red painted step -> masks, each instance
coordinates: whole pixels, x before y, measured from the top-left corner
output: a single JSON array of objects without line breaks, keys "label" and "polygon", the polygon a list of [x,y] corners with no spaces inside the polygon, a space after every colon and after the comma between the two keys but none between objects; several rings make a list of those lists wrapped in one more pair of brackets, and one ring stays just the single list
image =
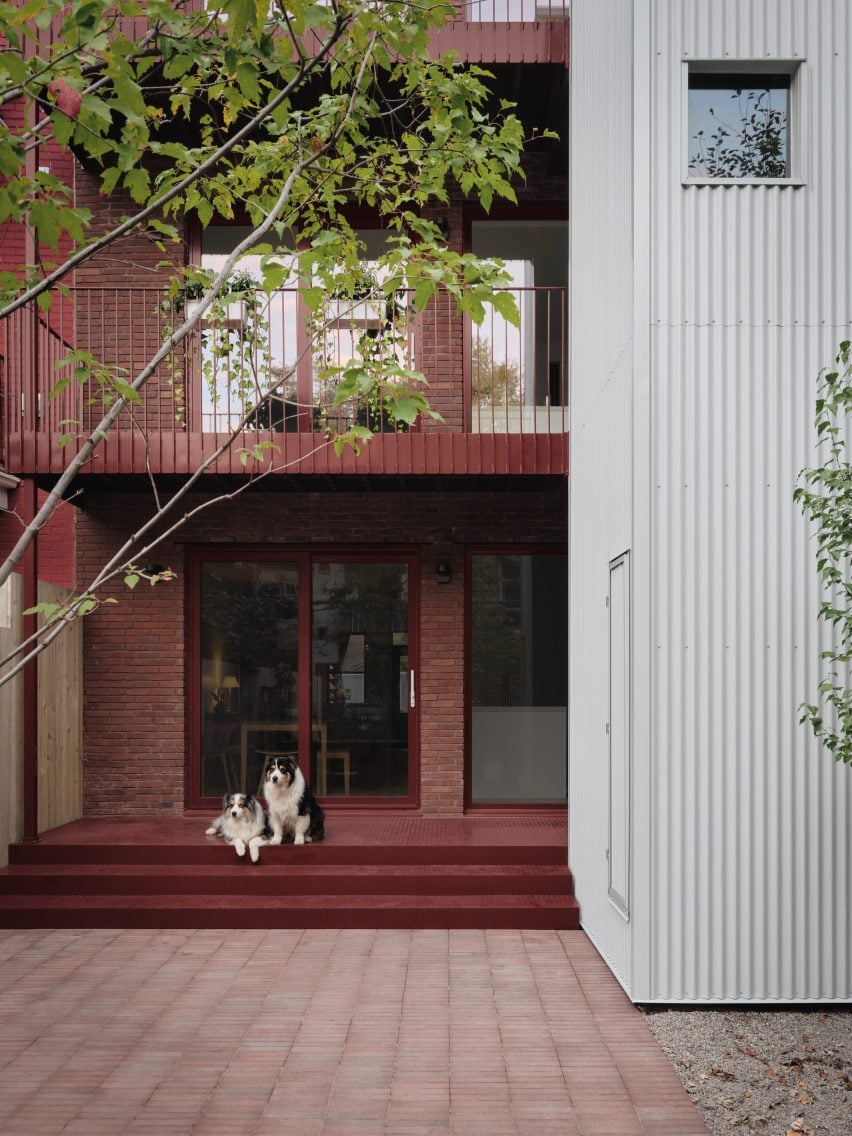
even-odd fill
[{"label": "red painted step", "polygon": [[384,894],[434,895],[457,894],[505,895],[526,891],[542,894],[572,895],[571,873],[553,866],[517,865],[422,865],[370,866],[293,865],[284,870],[261,862],[255,865],[247,861],[212,867],[181,865],[168,869],[158,865],[25,865],[0,874],[0,896],[65,894],[106,895],[114,893],[273,896],[333,894],[379,895]]},{"label": "red painted step", "polygon": [[234,849],[204,835],[205,819],[195,817],[136,820],[109,818],[74,822],[45,834],[40,843],[11,845],[9,868],[0,871],[0,927],[281,928],[501,928],[569,929],[579,927],[579,913],[567,864],[566,818],[517,817],[441,819],[413,817],[335,817],[326,842],[302,847],[263,847],[259,865],[237,858]]},{"label": "red painted step", "polygon": [[205,895],[201,901],[195,894],[160,895],[116,894],[108,896],[4,896],[0,913],[0,926],[7,928],[93,928],[98,927],[254,929],[258,928],[507,929],[576,929],[579,925],[579,908],[573,896],[527,894],[478,896],[449,894],[438,896],[408,895],[381,896],[339,895],[240,898],[232,895]]},{"label": "red painted step", "polygon": [[[484,845],[359,845],[320,843],[296,847],[292,845],[262,848],[263,862],[291,866],[297,864],[398,865],[436,864],[451,865],[509,865],[524,864],[566,866],[567,849],[549,845],[518,846]],[[13,844],[9,846],[9,866],[44,864],[141,864],[170,866],[192,864],[198,865],[233,864],[236,852],[216,838],[203,839],[194,845],[174,844],[51,843]]]}]

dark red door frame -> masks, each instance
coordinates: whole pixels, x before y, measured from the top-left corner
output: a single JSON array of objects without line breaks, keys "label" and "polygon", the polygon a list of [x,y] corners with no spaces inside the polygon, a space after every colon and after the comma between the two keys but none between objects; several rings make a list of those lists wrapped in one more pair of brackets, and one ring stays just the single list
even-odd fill
[{"label": "dark red door frame", "polygon": [[200,670],[201,632],[200,571],[202,562],[223,561],[287,562],[298,564],[299,576],[299,762],[304,775],[309,776],[312,739],[312,566],[317,563],[342,563],[399,562],[408,565],[408,588],[409,668],[415,668],[416,706],[409,709],[408,742],[409,792],[407,797],[360,797],[356,799],[323,798],[323,805],[343,810],[420,808],[419,719],[419,619],[420,553],[412,548],[369,546],[341,551],[331,547],[210,545],[187,547],[186,574],[186,747],[185,764],[186,803],[188,808],[214,808],[221,804],[218,798],[201,796],[201,701]]},{"label": "dark red door frame", "polygon": [[[23,756],[24,842],[38,842],[38,657],[34,655],[25,666],[23,674]],[[23,610],[28,611],[38,604],[38,538],[35,534],[23,558]],[[35,517],[38,506],[36,480],[31,478],[24,481],[21,487],[23,520],[29,525]],[[38,630],[38,617],[35,613],[23,616],[23,641],[28,641]]]},{"label": "dark red door frame", "polygon": [[473,658],[472,627],[472,562],[476,555],[533,555],[538,556],[557,555],[568,556],[568,545],[470,545],[465,550],[464,579],[465,662],[464,670],[465,743],[464,748],[464,812],[520,812],[565,811],[566,803],[499,803],[477,804],[472,801],[472,662]]}]

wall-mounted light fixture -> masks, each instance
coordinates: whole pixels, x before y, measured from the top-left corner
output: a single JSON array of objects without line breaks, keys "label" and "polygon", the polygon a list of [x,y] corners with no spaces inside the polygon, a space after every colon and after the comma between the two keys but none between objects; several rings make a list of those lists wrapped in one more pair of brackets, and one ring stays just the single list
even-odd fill
[{"label": "wall-mounted light fixture", "polygon": [[449,239],[450,231],[449,222],[447,218],[442,216],[437,218],[435,222],[437,228],[443,240],[446,241]]},{"label": "wall-mounted light fixture", "polygon": [[448,562],[440,561],[435,565],[435,579],[438,584],[448,584],[451,580],[451,568]]}]

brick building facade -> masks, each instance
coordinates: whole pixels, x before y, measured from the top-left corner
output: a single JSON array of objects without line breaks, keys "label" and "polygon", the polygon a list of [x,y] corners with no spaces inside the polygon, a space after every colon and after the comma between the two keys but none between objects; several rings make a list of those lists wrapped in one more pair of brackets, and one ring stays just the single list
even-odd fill
[{"label": "brick building facade", "polygon": [[[566,390],[567,169],[564,144],[550,143],[529,150],[517,209],[502,207],[489,215],[459,195],[438,212],[450,247],[503,256],[518,267],[517,292],[526,329],[512,339],[503,323],[485,344],[495,371],[503,365],[505,407],[486,399],[489,422],[474,422],[476,331],[440,297],[418,319],[414,362],[429,378],[429,403],[443,421],[424,420],[409,434],[378,434],[357,458],[351,451],[338,458],[316,427],[271,434],[289,464],[285,473],[200,512],[139,565],[169,567],[176,579],[129,591],[118,579],[102,593],[120,602],[103,606],[85,622],[84,797],[86,815],[173,815],[188,807],[209,807],[223,788],[253,789],[257,754],[291,748],[328,805],[407,808],[450,817],[474,805],[565,805],[565,587],[553,584],[542,565],[566,560],[567,405]],[[76,483],[73,497],[75,564],[62,577],[82,589],[152,511],[149,471],[166,499],[215,443],[206,431],[200,375],[203,334],[148,381],[141,407],[123,417]],[[187,217],[181,239],[164,253],[158,235],[137,230],[76,270],[70,298],[59,300],[41,334],[42,365],[72,344],[133,376],[162,342],[170,318],[164,290],[175,268],[204,261],[205,234]],[[22,402],[21,420],[5,417],[5,456],[11,470],[50,486],[74,448],[56,441],[66,420],[92,427],[103,409],[98,397],[81,400],[74,383],[50,407],[33,409],[13,352],[27,338],[8,325],[7,402]],[[258,595],[267,587],[260,577],[278,572],[276,611],[298,592],[299,615],[286,620],[242,632],[239,658],[230,614],[208,610],[205,571],[220,589],[241,573]],[[564,60],[502,64],[495,53],[498,92],[517,92],[530,127],[546,128],[564,104],[567,80]],[[381,633],[366,625],[369,616],[345,609],[339,594],[396,564],[405,592],[379,618]],[[98,175],[66,158],[78,203],[92,212],[94,233],[108,230],[133,204],[119,192],[103,196]],[[543,738],[553,752],[556,782],[515,796],[507,786],[512,764]],[[233,449],[180,509],[192,511],[213,494],[239,494],[246,478]],[[506,751],[492,772],[495,791],[475,787],[475,769],[496,748]],[[324,573],[338,612],[322,612],[313,590]],[[482,631],[475,630],[476,587],[489,591]],[[472,655],[493,651],[504,669],[497,678]],[[557,279],[539,279],[538,256],[558,262]],[[55,561],[47,536],[42,538],[42,564]],[[479,725],[477,698],[488,704]],[[540,707],[543,725],[527,720]]]}]

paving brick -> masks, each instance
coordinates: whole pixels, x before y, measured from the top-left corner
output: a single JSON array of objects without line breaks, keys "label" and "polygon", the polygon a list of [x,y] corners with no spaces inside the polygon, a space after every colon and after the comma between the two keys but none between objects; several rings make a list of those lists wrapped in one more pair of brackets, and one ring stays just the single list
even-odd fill
[{"label": "paving brick", "polygon": [[[14,1003],[0,1048],[1,1132],[20,1136],[307,1136],[707,1136],[697,1113],[634,1007],[615,988],[615,981],[580,932],[316,931],[177,932],[23,931],[0,935],[0,981]],[[287,1037],[287,1044],[253,1047],[251,1040],[262,1029]],[[573,1037],[555,1041],[553,1024],[573,1021]],[[564,984],[566,1001],[541,996],[553,984]],[[193,1005],[193,1031],[174,1007]],[[82,1007],[90,1020],[80,1029]],[[371,1039],[371,1024],[383,1035]]]}]

